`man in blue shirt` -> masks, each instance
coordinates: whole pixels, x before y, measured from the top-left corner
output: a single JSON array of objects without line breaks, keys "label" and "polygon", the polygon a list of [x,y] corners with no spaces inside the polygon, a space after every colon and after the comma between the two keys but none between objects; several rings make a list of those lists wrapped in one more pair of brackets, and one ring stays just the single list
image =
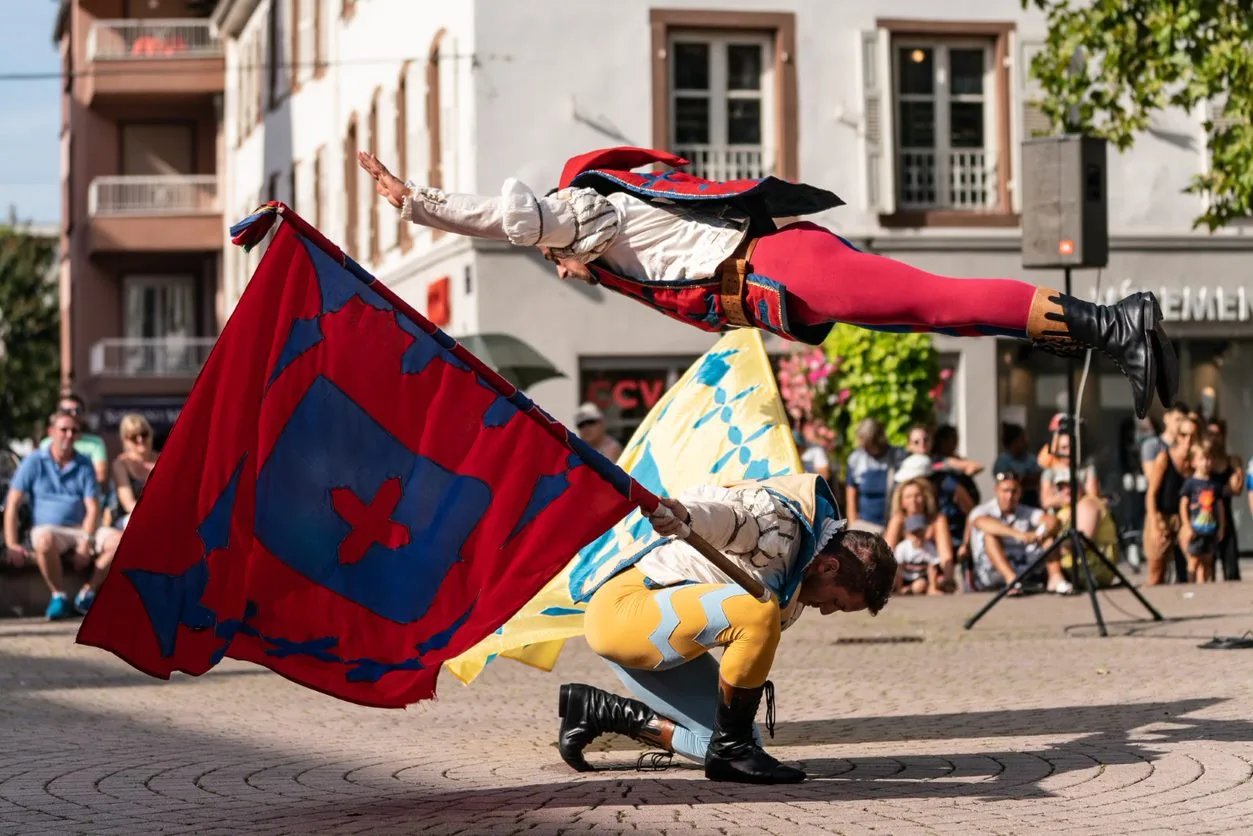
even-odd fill
[{"label": "man in blue shirt", "polygon": [[[99,487],[91,460],[73,448],[80,428],[76,415],[60,410],[51,417],[48,432],[51,442],[48,447],[31,453],[21,464],[11,483],[4,510],[5,545],[10,558],[31,556],[19,539],[18,509],[23,500],[29,499],[33,518],[31,537],[33,555],[52,594],[46,613],[49,620],[71,617],[75,610],[63,588],[62,556],[72,554],[76,570],[85,569],[102,552],[113,553],[120,533],[107,529],[97,530],[100,518]],[[79,611],[84,611],[92,602],[94,583],[85,587],[75,602]],[[97,568],[96,575],[107,571],[107,566]]]}]

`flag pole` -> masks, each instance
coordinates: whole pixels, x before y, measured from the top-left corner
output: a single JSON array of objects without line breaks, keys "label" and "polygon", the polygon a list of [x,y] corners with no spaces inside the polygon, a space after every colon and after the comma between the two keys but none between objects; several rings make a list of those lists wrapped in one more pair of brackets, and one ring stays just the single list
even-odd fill
[{"label": "flag pole", "polygon": [[[230,228],[232,242],[248,251],[261,241],[280,217],[295,227],[297,232],[413,319],[415,323],[451,353],[473,368],[481,378],[522,410],[535,405],[524,394],[462,345],[414,310],[315,228],[286,205],[278,201],[270,201]],[[722,553],[685,524],[679,537],[733,581],[762,603],[769,601],[772,595],[762,582]],[[615,485],[648,516],[659,510],[664,514],[673,514],[666,506],[660,504],[658,497],[634,480],[627,472],[593,450],[594,457],[584,457],[587,464]],[[544,428],[572,447],[577,435],[544,413]]]}]

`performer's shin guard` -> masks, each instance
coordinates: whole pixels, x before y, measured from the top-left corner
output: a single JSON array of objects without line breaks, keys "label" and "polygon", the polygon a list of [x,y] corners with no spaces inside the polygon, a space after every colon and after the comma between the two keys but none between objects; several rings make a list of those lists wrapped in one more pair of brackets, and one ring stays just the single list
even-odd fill
[{"label": "performer's shin guard", "polygon": [[[764,691],[768,691],[768,715],[772,713],[769,706],[773,701],[773,683],[751,688],[736,687],[720,680],[718,705],[716,710],[714,731],[705,761],[705,774],[709,780],[761,784],[800,783],[807,777],[802,770],[782,765],[755,742],[753,731],[754,720]],[[773,719],[768,716],[768,726],[772,732]]]},{"label": "performer's shin guard", "polygon": [[588,685],[575,683],[561,685],[559,699],[560,732],[558,747],[561,757],[571,767],[579,772],[594,771],[583,755],[583,751],[595,738],[606,733],[616,733],[670,751],[674,724],[656,713],[644,703],[612,694]]},{"label": "performer's shin guard", "polygon": [[1136,293],[1111,306],[1096,304],[1046,288],[1039,288],[1032,302],[1028,322],[1028,336],[1035,347],[1063,356],[1070,356],[1088,349],[1099,351],[1111,359],[1129,380],[1132,387],[1136,415],[1142,419],[1147,413],[1155,390],[1163,405],[1168,407],[1174,400],[1178,384],[1177,362],[1174,351],[1161,326],[1163,314],[1152,293]]}]

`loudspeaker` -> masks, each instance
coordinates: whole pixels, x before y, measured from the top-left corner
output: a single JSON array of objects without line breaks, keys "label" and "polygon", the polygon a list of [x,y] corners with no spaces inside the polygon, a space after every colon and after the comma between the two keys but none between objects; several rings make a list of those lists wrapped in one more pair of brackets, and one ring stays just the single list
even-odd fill
[{"label": "loudspeaker", "polygon": [[1105,140],[1084,136],[1061,136],[1025,140],[1022,145],[1022,170],[1019,180],[1022,187],[1022,266],[1030,268],[1094,268],[1107,266],[1109,244],[1108,221],[1106,145]]}]

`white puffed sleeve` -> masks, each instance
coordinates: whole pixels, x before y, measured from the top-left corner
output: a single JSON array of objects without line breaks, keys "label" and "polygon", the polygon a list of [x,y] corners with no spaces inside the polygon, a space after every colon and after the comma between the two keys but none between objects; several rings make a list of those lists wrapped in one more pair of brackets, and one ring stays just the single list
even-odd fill
[{"label": "white puffed sleeve", "polygon": [[619,210],[603,196],[591,189],[565,189],[545,197],[537,197],[527,185],[511,177],[503,183],[500,197],[493,197],[448,193],[438,189],[414,187],[404,201],[401,214],[404,219],[424,226],[481,238],[506,241],[519,246],[547,246],[559,257],[591,261],[603,254],[617,235],[621,222]]}]

